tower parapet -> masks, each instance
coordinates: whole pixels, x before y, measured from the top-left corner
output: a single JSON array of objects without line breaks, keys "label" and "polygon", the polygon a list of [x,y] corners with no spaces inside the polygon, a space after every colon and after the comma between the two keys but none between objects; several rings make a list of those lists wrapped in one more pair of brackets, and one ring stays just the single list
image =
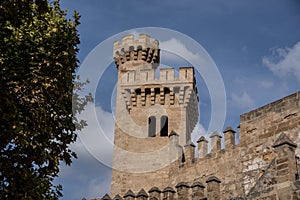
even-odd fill
[{"label": "tower parapet", "polygon": [[[183,146],[191,141],[191,134],[198,120],[198,100],[194,69],[193,67],[180,67],[177,74],[173,68],[160,69],[159,73],[154,72],[159,65],[160,55],[159,43],[156,39],[152,39],[147,35],[141,34],[135,39],[133,35],[127,35],[123,37],[121,41],[115,41],[113,54],[118,72],[118,80],[116,100],[116,110],[114,142],[114,153],[112,179],[112,194],[116,194],[131,188],[137,188],[139,184],[148,184],[144,188],[148,190],[151,182],[150,179],[143,178],[145,173],[154,169],[159,171],[154,179],[160,182],[158,186],[162,185],[168,180],[171,164],[175,165],[183,160]],[[189,159],[192,164],[194,154],[194,145],[187,148],[190,153]],[[168,197],[172,198],[172,192],[168,190],[162,193]],[[140,180],[138,185],[131,179]],[[130,156],[125,156],[126,152],[130,152]],[[170,136],[171,144],[169,144],[168,136]],[[172,130],[176,131],[177,135],[173,134]],[[154,75],[160,74],[159,79]],[[160,156],[156,156],[159,151]],[[137,174],[137,170],[142,173]],[[135,194],[139,191],[134,190]]]},{"label": "tower parapet", "polygon": [[192,130],[197,122],[198,118],[198,97],[196,84],[194,76],[194,67],[179,67],[179,77],[175,76],[175,68],[166,68],[160,69],[160,77],[155,79],[155,69],[139,70],[141,71],[132,70],[127,72],[123,74],[119,83],[120,85],[120,90],[122,90],[122,95],[126,103],[126,107],[129,112],[136,107],[145,107],[157,104],[161,105],[176,106],[182,106],[188,109],[190,117],[188,122],[190,123],[189,126]]},{"label": "tower parapet", "polygon": [[139,71],[131,70],[127,72],[126,72],[125,76],[123,76],[121,81],[122,85],[130,86],[133,85],[141,84],[145,85],[150,83],[153,84],[172,84],[179,85],[185,83],[194,83],[193,88],[197,87],[195,86],[196,82],[194,76],[194,68],[192,67],[180,67],[179,70],[179,74],[178,78],[175,74],[175,69],[173,68],[163,68],[159,69],[160,78],[155,77],[155,69],[151,68],[152,69],[140,69]]},{"label": "tower parapet", "polygon": [[114,49],[113,53],[116,66],[119,69],[124,70],[126,71],[132,67],[143,65],[150,64],[154,67],[157,67],[160,59],[159,54],[160,50],[158,46],[159,46],[159,42],[155,39],[151,39],[147,34],[140,34],[137,40],[134,39],[134,35],[129,34],[124,36],[123,35],[121,43],[119,40],[114,42]]}]

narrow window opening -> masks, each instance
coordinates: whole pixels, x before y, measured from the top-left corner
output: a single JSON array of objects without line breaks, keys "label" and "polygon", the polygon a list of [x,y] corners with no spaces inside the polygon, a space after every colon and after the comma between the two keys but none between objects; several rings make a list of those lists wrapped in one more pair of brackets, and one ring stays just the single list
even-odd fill
[{"label": "narrow window opening", "polygon": [[164,93],[167,94],[171,93],[170,92],[170,89],[165,87],[164,89]]},{"label": "narrow window opening", "polygon": [[127,82],[129,82],[129,73],[127,73]]},{"label": "narrow window opening", "polygon": [[162,116],[161,119],[161,129],[160,136],[168,136],[168,117],[166,116]]},{"label": "narrow window opening", "polygon": [[155,95],[160,94],[160,88],[155,88],[155,89],[154,92],[155,90]]},{"label": "narrow window opening", "polygon": [[166,80],[168,80],[168,71],[166,71]]},{"label": "narrow window opening", "polygon": [[137,50],[142,50],[142,46],[139,45],[137,48]]},{"label": "narrow window opening", "polygon": [[135,91],[136,95],[141,95],[141,89],[136,89]]},{"label": "narrow window opening", "polygon": [[151,92],[150,88],[146,88],[145,91],[145,95],[150,95],[151,93]]},{"label": "narrow window opening", "polygon": [[155,137],[156,133],[156,118],[154,116],[150,116],[148,119],[148,137]]},{"label": "narrow window opening", "polygon": [[148,81],[148,72],[146,72],[146,81]]},{"label": "narrow window opening", "polygon": [[132,46],[130,46],[129,49],[129,51],[134,51],[134,47]]}]

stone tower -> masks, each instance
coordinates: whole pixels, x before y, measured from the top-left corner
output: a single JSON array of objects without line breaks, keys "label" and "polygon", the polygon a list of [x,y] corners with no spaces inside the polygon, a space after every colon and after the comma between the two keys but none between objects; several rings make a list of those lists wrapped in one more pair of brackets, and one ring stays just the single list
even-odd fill
[{"label": "stone tower", "polygon": [[145,34],[140,34],[136,40],[133,35],[125,35],[122,40],[114,42],[114,58],[118,72],[118,80],[116,106],[116,119],[114,137],[114,147],[113,166],[111,190],[111,195],[123,194],[130,189],[134,191],[143,188],[148,191],[154,184],[162,188],[168,186],[171,174],[170,169],[170,165],[180,159],[189,159],[182,157],[184,148],[188,149],[191,144],[191,134],[198,120],[198,99],[193,67],[185,67],[179,68],[178,77],[174,68],[168,68],[157,70],[160,60],[160,51],[158,41]]}]

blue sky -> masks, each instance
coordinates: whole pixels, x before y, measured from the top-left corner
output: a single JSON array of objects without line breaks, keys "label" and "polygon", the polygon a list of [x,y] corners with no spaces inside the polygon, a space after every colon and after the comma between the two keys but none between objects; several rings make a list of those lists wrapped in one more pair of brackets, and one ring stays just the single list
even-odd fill
[{"label": "blue sky", "polygon": [[[300,2],[296,0],[288,0],[284,1],[278,0],[262,1],[257,0],[247,1],[242,0],[220,1],[213,0],[205,1],[154,0],[150,1],[132,0],[125,1],[119,0],[114,1],[102,0],[61,0],[62,9],[77,10],[82,17],[79,32],[81,40],[79,58],[81,64],[93,49],[99,44],[114,35],[127,30],[131,30],[142,27],[159,27],[171,29],[187,35],[199,43],[208,53],[215,63],[222,77],[225,86],[227,111],[224,126],[230,125],[236,129],[239,123],[239,115],[293,93],[300,90]],[[64,199],[75,199],[100,197],[109,192],[111,174],[111,170],[92,156],[84,147],[80,140],[72,146],[80,158],[74,161],[71,167],[62,166],[60,176],[56,181],[62,184],[64,189]],[[113,90],[115,86],[117,72],[113,62],[105,71],[98,84],[95,101],[98,120],[102,123],[102,128],[111,139],[114,125],[112,112],[114,104],[110,101],[114,96]],[[206,134],[211,114],[211,101],[207,87],[201,76],[197,74],[197,83],[200,101],[200,132]],[[109,148],[104,147],[104,140],[94,141],[95,145],[103,147],[102,151],[107,152],[108,160],[111,154]],[[176,65],[176,59],[170,60],[162,58],[163,64]],[[91,123],[83,134],[93,131],[94,127]],[[179,58],[178,65],[187,64]],[[112,50],[107,48],[108,54]]]}]

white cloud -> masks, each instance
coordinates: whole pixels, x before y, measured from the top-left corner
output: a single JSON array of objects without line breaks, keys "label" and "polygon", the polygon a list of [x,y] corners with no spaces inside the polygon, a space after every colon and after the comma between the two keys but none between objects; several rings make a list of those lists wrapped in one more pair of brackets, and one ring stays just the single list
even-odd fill
[{"label": "white cloud", "polygon": [[295,76],[300,83],[300,42],[298,42],[291,48],[277,48],[272,50],[272,55],[263,57],[262,60],[263,64],[267,67],[276,75],[283,78],[287,78],[291,76]]},{"label": "white cloud", "polygon": [[243,87],[247,86],[250,86],[250,88],[253,88],[253,86],[260,88],[265,89],[271,88],[274,84],[275,83],[271,80],[266,80],[265,76],[264,78],[263,76],[263,81],[261,77],[251,77],[241,76],[237,76],[236,78],[235,76],[234,82],[240,89],[242,85]]},{"label": "white cloud", "polygon": [[208,135],[206,130],[201,123],[198,122],[195,127],[191,135],[192,142],[195,144],[197,144],[197,140],[202,136],[206,137],[207,139],[208,137]]},{"label": "white cloud", "polygon": [[239,108],[246,109],[253,108],[255,104],[255,101],[250,97],[248,93],[244,91],[242,95],[237,95],[239,94],[232,93],[231,98],[231,102],[233,107],[237,107]]},{"label": "white cloud", "polygon": [[243,46],[241,49],[243,53],[248,53],[248,47],[247,46]]},{"label": "white cloud", "polygon": [[267,89],[272,87],[273,86],[273,82],[271,81],[264,80],[259,82],[258,81],[258,86],[261,88],[263,88]]},{"label": "white cloud", "polygon": [[163,59],[172,61],[177,62],[181,59],[178,58],[178,55],[182,56],[183,59],[190,60],[198,60],[202,57],[199,54],[191,52],[189,49],[187,49],[186,45],[177,39],[173,38],[172,38],[169,40],[160,42],[160,48],[163,49],[169,49],[176,50],[176,57],[173,53],[175,52],[172,52],[164,53],[164,55]]},{"label": "white cloud", "polygon": [[138,39],[140,34],[142,34],[142,32],[139,32],[135,29],[131,31],[127,34],[131,34],[134,35],[134,39],[137,40]]},{"label": "white cloud", "polygon": [[83,129],[79,134],[79,136],[83,144],[92,156],[100,162],[110,167],[111,167],[112,158],[113,152],[113,145],[114,123],[114,118],[112,113],[104,111],[101,107],[94,107],[94,104],[89,104],[86,108],[80,117],[86,120],[89,125]]},{"label": "white cloud", "polygon": [[[161,41],[160,44],[161,49],[167,51],[171,54],[179,55],[189,63],[194,66],[196,71],[200,74],[204,81],[208,89],[211,101],[211,122],[208,128],[209,131],[222,129],[225,120],[226,110],[226,94],[223,80],[221,75],[217,67],[212,59],[203,47],[198,43],[186,37],[178,37],[174,38],[175,36],[170,39],[166,41]],[[175,59],[169,58],[171,62],[176,62],[178,58]]]},{"label": "white cloud", "polygon": [[[78,159],[73,161],[71,166],[62,165],[60,168],[60,174],[56,182],[63,185],[63,191],[64,195],[63,199],[79,199],[86,197],[87,199],[97,197],[102,197],[105,193],[109,193],[111,180],[111,170],[109,166],[108,167],[104,166],[102,160],[107,161],[105,162],[111,163],[113,151],[112,150],[113,138],[114,120],[111,112],[106,112],[100,107],[93,108],[94,105],[88,104],[82,118],[87,120],[88,126],[79,133],[80,137],[77,142],[71,145],[71,149],[77,153]],[[90,120],[94,118],[96,111],[97,120]],[[97,158],[101,155],[101,160]],[[104,135],[99,132],[101,132],[105,133]],[[85,148],[88,147],[89,151]],[[101,131],[99,129],[100,126]]]}]

